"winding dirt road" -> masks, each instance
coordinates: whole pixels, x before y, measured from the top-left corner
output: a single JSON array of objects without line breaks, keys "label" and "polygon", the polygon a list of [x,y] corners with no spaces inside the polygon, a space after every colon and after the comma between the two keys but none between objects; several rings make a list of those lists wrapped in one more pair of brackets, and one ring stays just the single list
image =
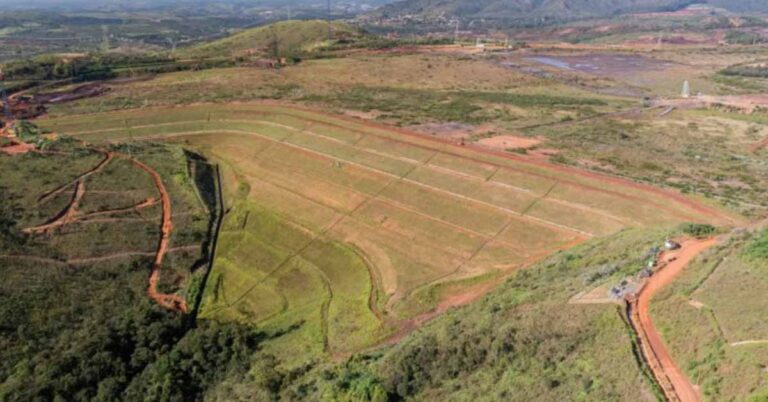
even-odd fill
[{"label": "winding dirt road", "polygon": [[677,276],[681,274],[688,264],[703,252],[716,244],[717,240],[713,238],[705,240],[690,240],[683,242],[680,250],[662,254],[661,262],[668,261],[666,266],[653,276],[645,285],[636,299],[631,301],[629,307],[630,319],[639,336],[642,352],[652,371],[668,400],[674,402],[699,402],[703,399],[697,389],[677,365],[668,350],[660,334],[652,321],[649,311],[650,302],[657,293],[672,282]]},{"label": "winding dirt road", "polygon": [[157,285],[160,281],[160,268],[163,264],[163,260],[168,250],[168,245],[171,240],[171,231],[173,231],[173,224],[171,221],[171,197],[168,192],[163,183],[163,178],[155,170],[136,159],[126,156],[133,164],[150,175],[160,193],[160,200],[163,205],[163,223],[160,229],[161,231],[160,242],[157,247],[157,254],[155,254],[155,262],[152,266],[152,273],[149,278],[149,287],[147,291],[148,296],[158,304],[170,310],[175,310],[184,313],[188,313],[187,301],[182,297],[178,295],[160,293],[157,289]]},{"label": "winding dirt road", "polygon": [[158,291],[158,285],[160,278],[160,270],[165,256],[169,251],[170,236],[172,231],[172,220],[171,199],[159,173],[144,163],[130,156],[98,150],[104,154],[104,159],[91,169],[80,175],[72,181],[40,196],[37,205],[44,203],[74,185],[75,189],[72,199],[66,208],[45,224],[38,226],[23,229],[24,233],[35,234],[42,234],[72,223],[80,221],[86,221],[90,217],[126,213],[150,207],[158,203],[157,198],[150,198],[129,207],[86,214],[80,214],[78,210],[79,205],[85,194],[85,182],[88,177],[101,171],[116,157],[127,159],[134,165],[150,175],[160,196],[160,201],[162,205],[162,216],[161,235],[152,268],[147,292],[150,298],[164,308],[184,313],[188,313],[188,307],[184,298],[174,294],[164,294]]},{"label": "winding dirt road", "polygon": [[147,165],[136,159],[126,156],[134,165],[148,173],[152,178],[161,196],[162,210],[162,214],[161,237],[149,281],[148,294],[150,298],[160,305],[168,309],[188,313],[188,307],[184,298],[178,295],[172,294],[163,294],[157,290],[160,277],[160,270],[165,256],[169,249],[170,237],[172,230],[172,220],[171,199],[159,173]]}]

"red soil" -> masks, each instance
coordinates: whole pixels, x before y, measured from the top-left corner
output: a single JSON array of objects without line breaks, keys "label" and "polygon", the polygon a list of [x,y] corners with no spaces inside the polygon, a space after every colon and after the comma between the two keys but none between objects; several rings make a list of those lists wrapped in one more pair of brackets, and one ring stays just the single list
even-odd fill
[{"label": "red soil", "polygon": [[659,382],[669,401],[694,402],[701,402],[701,396],[695,387],[674,361],[652,320],[649,311],[649,306],[652,299],[659,291],[668,285],[677,277],[694,258],[717,243],[716,238],[706,240],[690,240],[683,243],[682,247],[679,251],[662,256],[662,260],[669,263],[649,280],[641,291],[637,299],[630,303],[630,316],[641,340],[641,346],[644,354],[655,376]]},{"label": "red soil", "polygon": [[49,222],[43,225],[24,229],[23,232],[31,234],[37,234],[47,232],[75,221],[78,213],[78,207],[85,193],[85,185],[83,180],[79,180],[76,184],[74,196],[69,205],[59,215]]},{"label": "red soil", "polygon": [[33,145],[24,143],[16,143],[6,146],[0,147],[0,152],[10,155],[16,155],[25,154],[36,149]]},{"label": "red soil", "polygon": [[501,136],[496,136],[479,140],[478,143],[496,150],[519,149],[528,149],[533,148],[542,143],[542,139],[521,137],[510,135],[499,135]]},{"label": "red soil", "polygon": [[149,174],[153,179],[155,185],[161,196],[162,208],[162,214],[161,237],[149,281],[148,294],[150,298],[160,305],[168,309],[188,313],[188,307],[186,301],[180,296],[172,294],[166,294],[160,293],[157,289],[160,277],[160,270],[166,253],[167,253],[170,240],[170,235],[172,231],[172,212],[170,196],[163,182],[161,177],[156,171],[145,164],[135,159],[128,157],[132,163]]}]

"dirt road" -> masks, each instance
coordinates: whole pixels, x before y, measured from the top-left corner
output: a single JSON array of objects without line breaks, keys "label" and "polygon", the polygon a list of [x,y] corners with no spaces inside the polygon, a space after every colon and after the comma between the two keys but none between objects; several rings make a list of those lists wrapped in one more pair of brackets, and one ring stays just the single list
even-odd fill
[{"label": "dirt road", "polygon": [[140,161],[129,156],[103,151],[98,151],[104,153],[104,159],[92,169],[80,175],[71,182],[61,186],[41,196],[38,200],[38,205],[45,202],[73,185],[75,189],[72,199],[65,209],[47,223],[39,226],[23,229],[24,233],[36,234],[46,233],[62,226],[80,221],[87,222],[89,217],[126,213],[146,208],[158,204],[158,199],[150,198],[129,207],[86,214],[80,214],[78,210],[79,205],[85,194],[85,182],[88,177],[101,171],[116,157],[124,158],[151,176],[159,194],[162,205],[162,215],[161,236],[156,253],[149,281],[148,292],[149,297],[164,308],[184,313],[188,313],[188,307],[184,298],[174,294],[163,294],[157,290],[160,277],[160,270],[165,256],[169,251],[170,236],[172,231],[172,221],[171,198],[159,174],[153,169]]},{"label": "dirt road", "polygon": [[716,238],[707,240],[689,240],[683,243],[680,250],[663,254],[660,261],[669,261],[667,265],[652,277],[641,291],[637,299],[630,303],[630,319],[638,333],[643,354],[669,401],[692,402],[702,401],[701,396],[696,388],[677,365],[671,356],[660,334],[653,323],[649,311],[650,302],[657,293],[672,282],[686,267],[697,256],[717,243]]},{"label": "dirt road", "polygon": [[186,302],[183,297],[173,294],[163,294],[157,290],[160,277],[160,270],[165,256],[168,251],[172,226],[172,220],[171,201],[170,196],[162,180],[162,177],[153,169],[140,161],[130,157],[127,157],[133,164],[148,173],[152,178],[161,196],[162,212],[161,238],[159,242],[158,247],[149,281],[148,294],[150,298],[160,305],[168,309],[179,311],[183,313],[188,313],[188,307]]}]

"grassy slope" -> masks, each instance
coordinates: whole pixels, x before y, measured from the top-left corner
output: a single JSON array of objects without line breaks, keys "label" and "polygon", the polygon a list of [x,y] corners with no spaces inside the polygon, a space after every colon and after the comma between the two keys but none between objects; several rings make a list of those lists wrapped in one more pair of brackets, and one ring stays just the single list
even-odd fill
[{"label": "grassy slope", "polygon": [[[38,121],[63,134],[96,129],[115,130],[85,134],[90,141],[126,137],[125,125],[138,127],[129,131],[134,138],[206,129],[209,133],[173,139],[222,161],[229,212],[220,238],[216,264],[203,306],[203,316],[256,324],[272,333],[287,333],[269,344],[269,350],[289,366],[334,354],[356,352],[391,334],[391,320],[412,317],[434,307],[441,297],[488,280],[574,240],[574,235],[515,218],[491,205],[523,211],[539,196],[550,190],[550,197],[586,204],[618,216],[634,216],[641,225],[654,226],[680,221],[643,203],[564,184],[553,190],[552,183],[566,178],[602,186],[591,179],[572,177],[560,172],[441,144],[310,112],[272,106],[242,104],[136,111]],[[572,218],[590,216],[588,210],[572,210],[564,205],[542,201],[529,211],[532,216],[581,226],[605,234],[621,228],[600,215],[577,222]],[[378,292],[370,301],[389,314],[382,320],[367,310],[372,285],[368,267],[373,268]],[[452,153],[506,165],[514,169],[497,172],[494,166],[460,157]],[[524,187],[526,191],[510,191],[503,183]],[[648,222],[636,214],[652,208]],[[404,174],[410,182],[387,183]],[[254,134],[219,132],[226,129],[243,130]],[[287,145],[306,147],[314,152],[301,152]],[[429,192],[416,183],[443,189]],[[317,133],[301,133],[276,123]],[[625,194],[640,191],[622,187]],[[350,243],[362,250],[363,260]],[[397,177],[383,175],[390,169]],[[493,236],[499,241],[486,243]],[[643,192],[645,199],[655,198]]]},{"label": "grassy slope", "polygon": [[[354,358],[342,364],[321,366],[296,380],[284,382],[280,395],[289,400],[377,401],[405,399],[412,400],[493,401],[611,400],[622,401],[654,401],[654,389],[634,358],[629,330],[621,318],[622,309],[614,305],[575,306],[567,304],[568,298],[585,288],[584,278],[606,263],[619,263],[618,273],[605,280],[611,283],[638,270],[649,247],[667,234],[663,231],[626,231],[613,237],[594,241],[554,256],[530,269],[519,273],[477,303],[449,312],[428,324],[394,347]],[[230,390],[236,395],[255,385],[244,384]],[[272,372],[286,380],[292,374]]]},{"label": "grassy slope", "polygon": [[[768,379],[765,373],[768,356],[768,343],[737,344],[746,341],[768,341],[768,327],[765,320],[765,312],[768,307],[768,299],[764,296],[768,290],[768,261],[765,257],[767,233],[759,235],[737,234],[725,245],[709,253],[707,257],[691,265],[674,285],[659,295],[652,305],[652,313],[675,358],[693,381],[700,386],[707,400],[741,400],[764,401],[768,396]],[[757,258],[751,249],[761,248],[764,252]],[[756,246],[758,238],[762,238],[762,245]]]},{"label": "grassy slope", "polygon": [[[328,38],[328,22],[320,20],[312,20],[308,21],[285,21],[243,31],[229,37],[180,50],[178,54],[182,57],[226,57],[236,55],[244,55],[250,50],[260,51],[272,45],[276,41],[279,49],[278,53],[282,56],[297,55],[314,50],[324,45],[329,45]],[[349,38],[358,38],[362,36],[361,32],[350,25],[340,22],[332,22],[332,28],[334,39]]]}]

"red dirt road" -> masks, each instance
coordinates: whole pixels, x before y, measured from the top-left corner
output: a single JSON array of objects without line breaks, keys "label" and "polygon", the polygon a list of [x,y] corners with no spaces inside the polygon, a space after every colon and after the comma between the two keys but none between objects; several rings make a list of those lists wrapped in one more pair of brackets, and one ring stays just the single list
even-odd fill
[{"label": "red dirt road", "polygon": [[149,281],[148,294],[150,298],[160,305],[168,309],[188,313],[188,307],[186,301],[180,296],[172,294],[166,294],[160,293],[157,289],[160,277],[160,271],[165,255],[168,251],[172,226],[172,218],[171,201],[170,196],[164,184],[160,175],[153,169],[138,160],[128,157],[134,165],[148,173],[152,178],[161,196],[162,210],[162,216],[161,237]]},{"label": "red dirt road", "polygon": [[41,196],[38,200],[38,204],[45,202],[74,184],[75,188],[73,197],[68,206],[48,223],[39,226],[23,229],[25,233],[36,234],[45,233],[57,228],[80,221],[86,221],[90,217],[123,213],[140,210],[157,204],[158,200],[154,198],[150,198],[130,207],[79,215],[78,207],[85,193],[85,181],[87,177],[97,173],[102,170],[116,157],[121,157],[129,160],[137,167],[150,175],[159,193],[162,204],[162,216],[161,235],[149,280],[148,295],[151,299],[166,309],[187,313],[189,309],[184,298],[178,295],[161,293],[157,290],[160,277],[160,270],[165,256],[169,251],[170,236],[172,231],[172,220],[171,199],[159,173],[147,165],[129,156],[103,151],[98,151],[103,153],[105,157],[100,163],[90,170],[82,174],[71,182],[57,188]]},{"label": "red dirt road", "polygon": [[680,250],[662,256],[662,261],[669,261],[672,257],[676,258],[652,277],[641,291],[637,299],[630,304],[630,318],[638,332],[643,353],[668,400],[684,402],[700,402],[702,398],[698,391],[672,358],[661,336],[653,323],[649,311],[649,306],[652,299],[659,291],[671,283],[685,268],[694,258],[717,243],[716,238],[706,240],[690,240],[683,243]]}]

